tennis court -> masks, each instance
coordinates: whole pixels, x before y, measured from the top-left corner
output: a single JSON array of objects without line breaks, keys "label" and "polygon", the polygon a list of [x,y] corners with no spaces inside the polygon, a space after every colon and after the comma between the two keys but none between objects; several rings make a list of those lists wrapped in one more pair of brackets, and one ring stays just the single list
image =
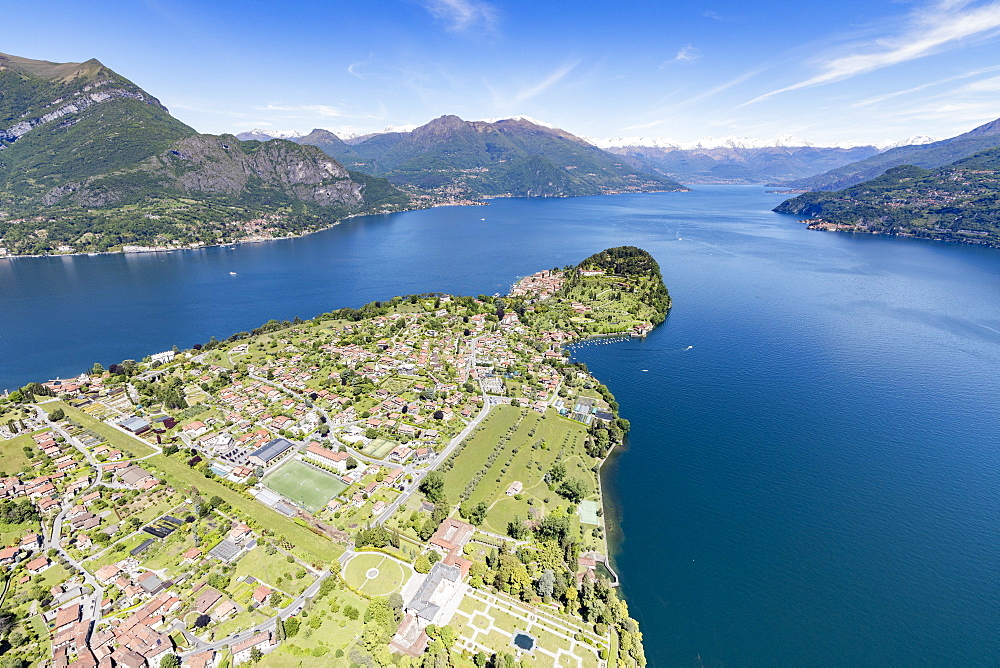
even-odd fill
[{"label": "tennis court", "polygon": [[269,488],[312,513],[323,507],[329,500],[342,492],[348,485],[341,480],[320,470],[296,460],[291,460],[266,477],[263,482]]}]

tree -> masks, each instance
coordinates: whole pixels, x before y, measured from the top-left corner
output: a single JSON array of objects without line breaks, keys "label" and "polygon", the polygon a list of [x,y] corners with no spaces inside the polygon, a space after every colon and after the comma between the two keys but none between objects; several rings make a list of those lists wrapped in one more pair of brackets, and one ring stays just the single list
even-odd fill
[{"label": "tree", "polygon": [[414,562],[414,570],[418,573],[425,574],[429,572],[431,568],[431,562],[426,554],[420,554]]},{"label": "tree", "polygon": [[250,654],[250,658],[251,662],[255,663],[259,662],[263,655],[261,650],[255,645],[251,650]]},{"label": "tree", "polygon": [[419,489],[432,503],[438,504],[444,497],[444,479],[442,474],[437,471],[430,471],[423,479],[420,484]]},{"label": "tree", "polygon": [[579,503],[587,494],[587,490],[585,485],[582,480],[574,478],[567,478],[556,490],[557,493],[573,503]]},{"label": "tree", "polygon": [[161,660],[159,664],[160,668],[180,668],[180,660],[176,655],[172,654],[166,654]]},{"label": "tree", "polygon": [[287,638],[295,637],[298,633],[300,628],[300,620],[296,617],[290,617],[284,621],[284,631]]},{"label": "tree", "polygon": [[105,372],[103,365],[99,363],[94,363],[91,369],[91,375],[100,376]]},{"label": "tree", "polygon": [[346,469],[353,469],[358,467],[358,462],[353,456],[349,456],[346,461]]},{"label": "tree", "polygon": [[536,584],[536,589],[541,597],[546,598],[550,598],[554,592],[555,574],[551,568],[547,568],[543,572]]},{"label": "tree", "polygon": [[56,421],[62,421],[65,417],[65,411],[61,408],[57,408],[49,416],[51,420]]}]

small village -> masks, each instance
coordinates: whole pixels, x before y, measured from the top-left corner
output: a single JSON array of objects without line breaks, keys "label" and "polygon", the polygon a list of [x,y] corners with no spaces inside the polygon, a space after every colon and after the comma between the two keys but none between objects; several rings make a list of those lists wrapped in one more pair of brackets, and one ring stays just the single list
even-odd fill
[{"label": "small village", "polygon": [[36,383],[6,397],[0,408],[0,432],[9,470],[0,472],[1,558],[9,573],[1,609],[29,666],[168,666],[298,665],[300,655],[331,665],[417,665],[428,656],[447,655],[455,665],[485,665],[487,659],[544,665],[627,666],[641,656],[640,633],[613,591],[618,579],[609,563],[598,473],[603,459],[627,431],[609,391],[569,361],[563,345],[593,333],[640,336],[653,326],[621,306],[629,281],[594,267],[541,271],[518,282],[506,298],[421,295],[338,311],[307,321],[267,323],[256,331],[102,368],[100,364],[75,379]]}]

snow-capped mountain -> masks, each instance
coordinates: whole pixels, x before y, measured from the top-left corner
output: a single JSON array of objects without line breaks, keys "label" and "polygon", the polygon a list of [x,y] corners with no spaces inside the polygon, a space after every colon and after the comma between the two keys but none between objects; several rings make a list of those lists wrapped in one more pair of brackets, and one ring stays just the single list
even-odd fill
[{"label": "snow-capped mountain", "polygon": [[726,148],[751,149],[778,147],[803,147],[848,149],[866,146],[875,146],[880,152],[901,146],[926,144],[939,140],[925,135],[917,135],[901,140],[884,140],[875,144],[860,142],[840,142],[829,144],[818,144],[790,135],[784,135],[769,139],[730,135],[722,137],[711,136],[690,142],[681,142],[665,137],[630,136],[607,138],[586,137],[585,139],[599,148],[622,148],[645,147],[674,150],[688,150]]},{"label": "snow-capped mountain", "polygon": [[940,140],[940,138],[923,135],[915,135],[908,138],[900,140],[884,140],[873,145],[881,151],[884,151],[903,146],[929,144]]},{"label": "snow-capped mountain", "polygon": [[516,116],[504,117],[500,117],[483,119],[478,122],[495,123],[502,121],[526,121],[539,126],[559,130],[563,130],[556,125],[525,115],[514,115]]},{"label": "snow-capped mountain", "polygon": [[255,128],[249,131],[240,132],[237,136],[241,139],[246,140],[253,140],[266,141],[270,139],[294,139],[304,136],[305,133],[295,130],[286,130],[286,131]]}]

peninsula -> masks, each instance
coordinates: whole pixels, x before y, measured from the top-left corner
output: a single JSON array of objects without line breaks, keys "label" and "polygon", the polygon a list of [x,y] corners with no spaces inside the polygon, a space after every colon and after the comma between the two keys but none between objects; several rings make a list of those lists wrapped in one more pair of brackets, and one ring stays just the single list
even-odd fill
[{"label": "peninsula", "polygon": [[20,658],[19,665],[98,666],[109,659],[127,666],[339,665],[398,666],[645,666],[641,631],[616,589],[619,581],[610,563],[600,479],[601,465],[630,429],[610,391],[567,355],[564,345],[592,336],[644,336],[664,319],[671,303],[656,261],[642,249],[620,246],[597,253],[577,265],[544,270],[518,281],[507,296],[410,295],[292,322],[271,321],[251,332],[91,370],[74,379],[30,384],[0,400],[0,560],[5,565],[0,624],[7,656]]}]

